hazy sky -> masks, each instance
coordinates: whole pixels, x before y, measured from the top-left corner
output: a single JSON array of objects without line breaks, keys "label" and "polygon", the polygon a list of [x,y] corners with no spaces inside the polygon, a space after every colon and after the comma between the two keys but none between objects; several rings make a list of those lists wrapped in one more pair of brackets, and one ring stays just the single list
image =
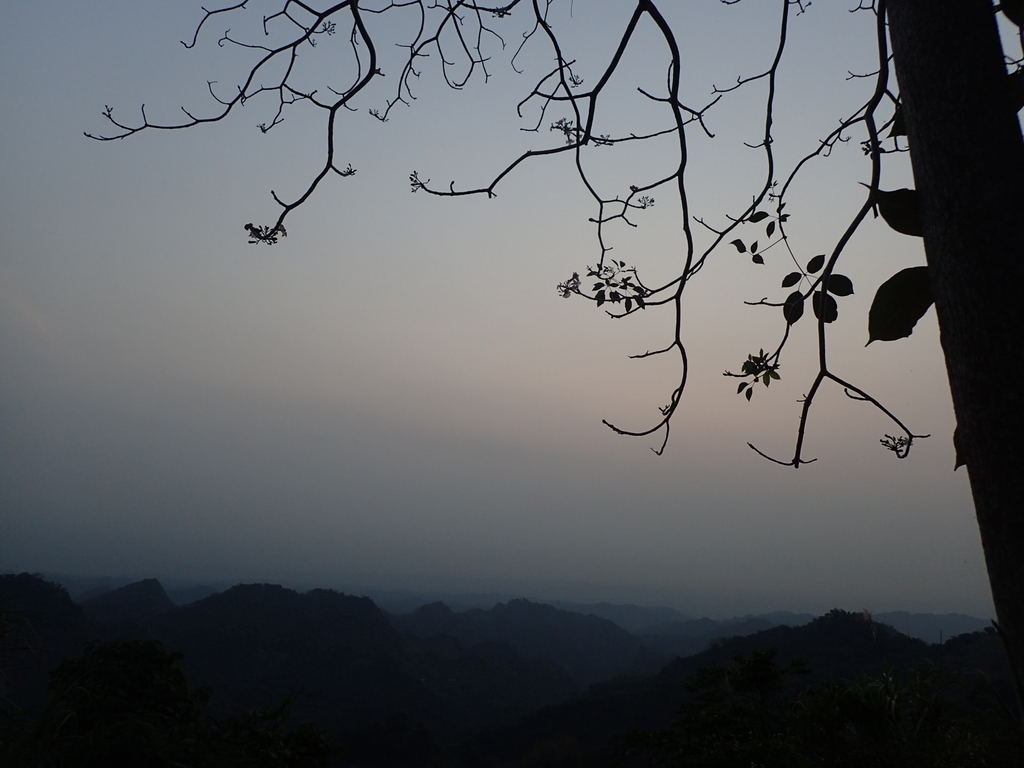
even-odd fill
[{"label": "hazy sky", "polygon": [[[953,473],[951,404],[932,311],[908,340],[865,347],[867,310],[877,285],[900,268],[925,263],[921,243],[869,219],[841,262],[857,293],[842,301],[829,349],[836,371],[869,389],[928,439],[900,462],[877,443],[892,428],[880,414],[828,387],[814,408],[807,445],[818,461],[795,472],[760,459],[745,443],[783,457],[791,456],[801,398],[814,374],[813,324],[799,323],[777,384],[746,402],[722,374],[781,334],[779,311],[744,306],[742,301],[782,297],[778,282],[791,268],[779,253],[760,268],[727,247],[692,284],[686,320],[692,375],[664,457],[649,451],[655,440],[615,437],[600,419],[639,429],[655,421],[676,380],[671,360],[630,361],[627,356],[667,344],[671,318],[655,309],[631,321],[612,321],[588,302],[558,298],[554,285],[596,259],[590,205],[565,160],[524,165],[499,188],[499,198],[438,199],[408,192],[410,170],[439,182],[479,186],[526,146],[552,146],[555,133],[521,133],[514,106],[533,84],[495,50],[491,81],[448,92],[426,61],[419,100],[383,125],[368,115],[391,91],[362,98],[339,135],[341,161],[359,169],[353,178],[331,180],[289,220],[289,239],[272,248],[247,244],[242,224],[277,217],[269,189],[291,198],[319,163],[324,140],[321,114],[294,109],[269,135],[258,130],[273,108],[256,100],[225,123],[101,144],[81,134],[104,131],[103,105],[130,122],[143,102],[153,120],[176,120],[179,105],[207,115],[210,78],[228,94],[248,57],[215,44],[226,23],[214,23],[192,52],[180,46],[202,14],[198,2],[16,2],[5,10],[0,61],[4,100],[0,236],[0,569],[459,590],[502,590],[531,596],[661,603],[713,615],[762,610],[901,609],[991,614],[990,599],[965,471]],[[793,20],[793,52],[783,70],[776,135],[784,168],[864,101],[873,84],[847,75],[872,71],[871,17],[824,1]],[[712,88],[762,69],[772,53],[779,2],[749,0],[735,7],[695,0],[676,9],[693,103],[709,102]],[[741,145],[759,140],[761,90],[725,100],[709,117],[715,141],[694,136],[690,183],[695,213],[714,223],[743,210],[764,172],[760,154]],[[793,244],[804,259],[829,249],[861,201],[869,169],[856,139],[810,169],[791,200]],[[662,277],[679,263],[678,207],[659,195],[637,230],[614,229],[616,256]],[[584,78],[591,78],[625,4],[580,0],[555,6]],[[633,88],[664,82],[642,49],[630,55],[607,115],[607,133],[644,129],[649,111]],[[664,153],[594,149],[597,178],[613,193],[668,162]],[[883,188],[910,186],[908,158],[902,154],[883,168]],[[316,50],[341,69],[346,41],[335,36]]]}]

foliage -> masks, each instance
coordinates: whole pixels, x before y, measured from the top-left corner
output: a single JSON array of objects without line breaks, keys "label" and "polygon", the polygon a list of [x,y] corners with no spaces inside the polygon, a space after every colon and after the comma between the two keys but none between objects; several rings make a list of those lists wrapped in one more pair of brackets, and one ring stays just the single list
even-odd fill
[{"label": "foliage", "polygon": [[[151,755],[154,766],[169,756],[195,766],[293,764],[299,744],[314,749],[323,739],[306,726],[287,730],[286,716],[317,723],[338,747],[332,750],[332,764],[381,768],[416,766],[608,766],[624,734],[641,728],[651,735],[667,730],[680,701],[689,701],[690,733],[711,748],[713,735],[751,722],[768,731],[791,718],[794,705],[817,680],[877,680],[887,675],[900,686],[913,679],[910,669],[926,661],[958,673],[955,685],[944,689],[942,717],[967,715],[979,733],[1012,735],[1008,703],[1013,697],[1005,655],[994,629],[953,638],[937,647],[903,635],[863,614],[836,610],[800,627],[778,626],[754,635],[720,638],[698,655],[675,660],[654,676],[623,675],[626,657],[640,654],[624,633],[598,619],[521,601],[456,615],[440,603],[392,620],[401,635],[369,600],[318,589],[304,595],[268,584],[235,588],[133,627],[119,622],[116,631],[135,630],[163,638],[164,646],[186,651],[185,660],[148,641],[92,645],[89,653],[60,663],[46,710],[12,711],[0,724],[0,765],[83,764],[86,745],[113,760],[129,750]],[[51,596],[50,602],[37,601],[33,615],[42,624],[68,610],[68,594],[34,577],[4,577],[7,598]],[[580,691],[561,666],[604,681]],[[212,685],[214,694],[188,686],[187,677]],[[19,667],[29,650],[0,660]],[[12,703],[25,704],[27,689],[16,687]],[[286,704],[276,703],[289,691],[296,696]],[[820,720],[815,727],[828,730],[832,721]],[[801,658],[815,675],[802,674]],[[80,636],[73,623],[64,631]]]},{"label": "foliage", "polygon": [[690,686],[698,696],[684,706],[682,715],[668,730],[634,733],[626,740],[626,765],[659,766],[801,768],[812,766],[918,768],[977,766],[1019,766],[1023,741],[1019,726],[1010,719],[994,721],[954,706],[945,692],[954,682],[951,675],[932,665],[920,665],[902,677],[887,668],[880,675],[855,681],[827,680],[793,694],[790,679],[808,672],[800,663],[778,667],[773,650],[761,650],[748,657],[737,656],[730,665],[701,668]]},{"label": "foliage", "polygon": [[48,765],[73,768],[143,765],[155,768],[177,766],[201,768],[315,768],[326,765],[329,745],[319,728],[308,724],[286,732],[281,730],[288,718],[288,700],[270,709],[252,712],[218,722],[205,721],[200,715],[209,698],[208,689],[191,689],[178,663],[182,655],[165,651],[157,641],[131,640],[89,646],[82,656],[64,660],[53,673],[50,701],[34,730],[20,734],[7,732],[0,748],[6,766]]}]

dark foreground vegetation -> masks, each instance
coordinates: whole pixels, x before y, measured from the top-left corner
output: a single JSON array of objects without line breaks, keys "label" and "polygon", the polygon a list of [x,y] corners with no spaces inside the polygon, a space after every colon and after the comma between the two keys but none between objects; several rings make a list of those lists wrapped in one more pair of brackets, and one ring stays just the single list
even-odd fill
[{"label": "dark foreground vegetation", "polygon": [[437,604],[403,616],[387,616],[370,600],[321,589],[302,594],[274,585],[243,585],[177,608],[154,579],[76,605],[61,587],[27,574],[0,577],[1,766],[13,766],[408,767],[467,768],[698,766],[1024,766],[1024,742],[1005,653],[994,630],[959,635],[937,646],[905,636],[865,615],[835,610],[801,627],[778,626],[751,635],[716,640],[698,654],[666,660],[662,643],[649,644],[608,621],[522,601],[458,615]]}]

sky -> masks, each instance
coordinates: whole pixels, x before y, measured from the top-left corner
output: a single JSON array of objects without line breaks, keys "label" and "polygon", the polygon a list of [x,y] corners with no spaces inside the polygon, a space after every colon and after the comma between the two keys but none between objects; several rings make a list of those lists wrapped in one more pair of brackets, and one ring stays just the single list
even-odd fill
[{"label": "sky", "polygon": [[[364,589],[495,591],[537,598],[660,604],[711,617],[761,611],[906,610],[992,615],[992,606],[965,471],[953,472],[952,411],[933,310],[906,340],[865,346],[867,310],[877,285],[899,269],[925,263],[921,242],[867,220],[840,265],[856,285],[829,334],[832,365],[929,437],[901,462],[878,444],[894,428],[874,409],[828,387],[816,400],[806,439],[814,462],[794,471],[761,459],[746,443],[787,459],[792,453],[801,399],[816,372],[813,324],[797,324],[777,382],[747,402],[721,373],[776,342],[783,328],[779,311],[742,303],[783,296],[778,283],[793,267],[777,248],[760,267],[729,247],[718,250],[692,285],[683,320],[691,374],[664,456],[654,456],[655,439],[617,437],[600,420],[640,429],[653,423],[676,382],[677,364],[628,357],[668,343],[672,317],[657,309],[617,322],[580,298],[560,299],[554,285],[596,260],[592,205],[565,160],[525,163],[498,188],[498,196],[445,199],[409,193],[408,173],[470,187],[483,185],[521,150],[557,144],[557,134],[523,132],[515,108],[550,61],[541,45],[525,49],[521,76],[495,46],[490,77],[451,92],[427,60],[414,102],[381,124],[366,113],[393,93],[379,90],[357,102],[339,132],[339,162],[357,167],[356,176],[328,180],[288,221],[289,237],[274,248],[248,244],[242,224],[276,218],[270,190],[293,198],[321,160],[325,136],[321,114],[295,109],[266,136],[255,126],[272,118],[273,105],[255,99],[225,122],[101,144],[82,135],[106,131],[103,108],[134,121],[141,103],[156,121],[213,111],[207,80],[228,94],[249,60],[246,52],[215,44],[228,22],[212,23],[192,51],[182,47],[203,12],[192,2],[15,2],[6,10],[0,57],[6,118],[0,123],[0,570],[150,576],[216,581],[278,581]],[[780,166],[789,167],[868,97],[872,81],[848,76],[872,71],[872,19],[839,3],[816,3],[792,20],[792,49],[781,72],[775,133]],[[765,66],[774,50],[778,1],[724,6],[709,0],[673,8],[693,104]],[[717,224],[742,211],[764,176],[763,157],[742,144],[759,140],[763,91],[751,86],[724,100],[708,116],[715,140],[693,135],[688,181],[695,215]],[[792,244],[802,261],[829,249],[862,202],[868,166],[856,138],[807,168],[790,201]],[[670,275],[682,254],[677,203],[655,192],[656,206],[609,234],[616,254],[654,279]],[[607,51],[626,4],[579,0],[552,6],[586,83]],[[607,133],[647,130],[659,116],[634,90],[665,81],[654,44],[628,52],[607,104]],[[610,195],[666,167],[664,147],[591,150],[595,178]],[[344,34],[303,55],[311,80],[345,64]],[[882,188],[913,186],[908,157],[886,157]],[[410,21],[373,18],[381,35],[406,35]],[[230,24],[235,35],[251,31],[264,11],[255,8]]]}]

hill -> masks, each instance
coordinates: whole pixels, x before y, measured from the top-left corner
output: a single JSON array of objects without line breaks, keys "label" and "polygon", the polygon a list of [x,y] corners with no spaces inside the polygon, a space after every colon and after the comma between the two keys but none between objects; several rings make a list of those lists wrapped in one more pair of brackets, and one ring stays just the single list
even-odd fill
[{"label": "hill", "polygon": [[641,640],[610,621],[593,615],[583,615],[522,599],[499,604],[488,610],[475,609],[457,614],[441,602],[424,606],[411,613],[392,617],[393,624],[400,630],[422,638],[445,636],[453,638],[467,648],[483,643],[506,643],[524,658],[548,661],[563,669],[582,687],[623,674],[641,674],[655,671],[672,657],[666,655],[649,653]]},{"label": "hill", "polygon": [[674,660],[654,643],[693,642],[692,635],[633,635],[607,619],[519,599],[459,613],[438,602],[400,616],[387,616],[370,599],[317,588],[304,593],[269,584],[240,585],[175,608],[156,579],[110,590],[87,602],[103,609],[87,611],[73,603],[65,590],[29,574],[0,577],[0,607],[9,626],[0,655],[9,703],[37,709],[45,696],[47,674],[62,657],[80,654],[85,640],[136,638],[159,640],[168,651],[180,651],[190,684],[211,687],[210,716],[223,717],[272,706],[291,695],[293,722],[316,721],[342,746],[338,765],[377,766],[541,764],[570,766],[560,750],[589,766],[608,765],[628,732],[666,728],[692,694],[687,686],[702,667],[726,664],[764,648],[775,648],[781,666],[800,658],[810,670],[800,684],[902,671],[924,662],[955,672],[980,669],[964,696],[993,690],[1012,700],[1005,654],[993,630],[951,638],[940,646],[909,637],[867,615],[834,611],[801,626],[774,626],[752,634],[708,640],[706,634],[734,628],[738,634],[772,621],[754,616],[728,623],[692,619],[675,623],[705,633],[700,652]]},{"label": "hill", "polygon": [[102,622],[141,621],[175,610],[175,606],[158,580],[154,578],[146,579],[104,592],[81,602],[82,607],[88,615]]},{"label": "hill", "polygon": [[[941,647],[931,646],[916,638],[910,638],[863,615],[834,610],[802,627],[779,626],[756,634],[724,640],[698,654],[673,661],[657,674],[646,678],[615,680],[596,685],[580,696],[533,713],[516,726],[481,736],[464,747],[465,765],[503,765],[588,766],[596,768],[621,764],[622,747],[628,735],[638,731],[656,731],[668,728],[678,716],[681,706],[695,697],[690,685],[702,669],[731,665],[737,657],[749,657],[761,649],[775,649],[780,668],[798,661],[808,670],[798,684],[803,688],[829,680],[855,681],[866,676],[899,675],[920,664],[942,664],[949,673],[962,678],[957,694],[962,699],[994,696],[1010,702],[1014,696],[1006,653],[994,631],[980,632],[954,638]],[[976,673],[980,661],[985,672]]]}]

